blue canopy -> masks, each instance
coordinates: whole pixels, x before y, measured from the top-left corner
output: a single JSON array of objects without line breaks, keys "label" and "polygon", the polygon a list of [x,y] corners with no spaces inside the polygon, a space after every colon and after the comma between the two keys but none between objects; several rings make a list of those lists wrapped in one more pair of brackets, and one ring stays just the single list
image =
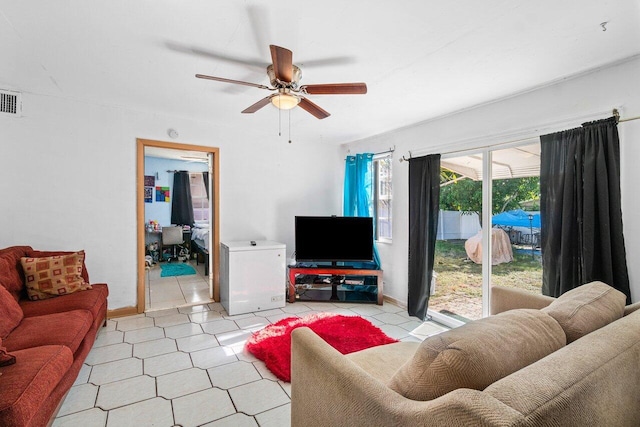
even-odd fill
[{"label": "blue canopy", "polygon": [[[509,211],[494,215],[492,219],[492,225],[510,226],[525,227],[541,228],[540,214],[536,212],[526,212],[520,209]],[[529,216],[531,214],[534,216],[530,223]]]}]

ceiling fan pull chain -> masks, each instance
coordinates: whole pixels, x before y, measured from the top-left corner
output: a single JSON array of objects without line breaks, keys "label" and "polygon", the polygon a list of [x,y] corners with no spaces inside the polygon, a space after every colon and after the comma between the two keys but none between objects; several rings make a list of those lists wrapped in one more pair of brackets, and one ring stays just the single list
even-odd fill
[{"label": "ceiling fan pull chain", "polygon": [[290,145],[292,141],[291,140],[291,110],[292,109],[288,110],[289,128],[289,143]]},{"label": "ceiling fan pull chain", "polygon": [[[282,109],[278,108],[279,120],[279,136],[281,136],[281,110]],[[278,95],[278,98],[280,98],[280,95]],[[280,102],[280,99],[279,100]]]}]

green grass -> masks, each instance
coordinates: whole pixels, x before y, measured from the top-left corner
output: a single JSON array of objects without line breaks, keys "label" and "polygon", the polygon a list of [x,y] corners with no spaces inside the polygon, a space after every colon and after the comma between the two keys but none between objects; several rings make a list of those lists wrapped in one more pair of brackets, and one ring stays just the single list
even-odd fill
[{"label": "green grass", "polygon": [[[464,240],[436,241],[436,251],[434,263],[434,270],[437,274],[436,283],[436,292],[431,298],[429,303],[432,308],[439,309],[445,309],[469,318],[479,318],[478,310],[481,310],[482,282],[482,264],[476,264],[467,257],[464,247]],[[533,293],[541,294],[542,276],[542,268],[539,255],[534,258],[528,253],[519,253],[514,250],[514,258],[513,262],[492,266],[491,284],[523,289]],[[469,306],[468,310],[465,306]]]}]

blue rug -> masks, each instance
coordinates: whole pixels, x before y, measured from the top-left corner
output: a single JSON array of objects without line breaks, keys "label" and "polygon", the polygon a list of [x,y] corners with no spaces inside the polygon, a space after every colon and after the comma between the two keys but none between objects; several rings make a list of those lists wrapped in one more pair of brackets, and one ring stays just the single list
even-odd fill
[{"label": "blue rug", "polygon": [[191,265],[183,263],[162,263],[161,266],[161,277],[166,277],[179,276],[190,275],[197,274],[195,270]]}]

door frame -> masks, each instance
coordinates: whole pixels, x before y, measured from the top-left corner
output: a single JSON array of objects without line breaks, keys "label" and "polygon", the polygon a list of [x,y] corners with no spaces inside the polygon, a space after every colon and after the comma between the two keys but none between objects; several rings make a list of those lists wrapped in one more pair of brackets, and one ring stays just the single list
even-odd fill
[{"label": "door frame", "polygon": [[219,255],[219,166],[219,148],[204,146],[137,138],[137,169],[136,173],[137,179],[137,259],[138,263],[137,280],[137,312],[142,314],[145,310],[146,299],[145,288],[145,215],[144,192],[144,169],[145,147],[155,147],[179,150],[197,151],[210,154],[212,159],[210,167],[214,171],[210,175],[212,183],[210,188],[211,196],[210,200],[213,204],[211,212],[213,213],[210,223],[211,229],[213,233],[208,262],[210,263],[208,283],[213,290],[212,300],[219,302]]}]

